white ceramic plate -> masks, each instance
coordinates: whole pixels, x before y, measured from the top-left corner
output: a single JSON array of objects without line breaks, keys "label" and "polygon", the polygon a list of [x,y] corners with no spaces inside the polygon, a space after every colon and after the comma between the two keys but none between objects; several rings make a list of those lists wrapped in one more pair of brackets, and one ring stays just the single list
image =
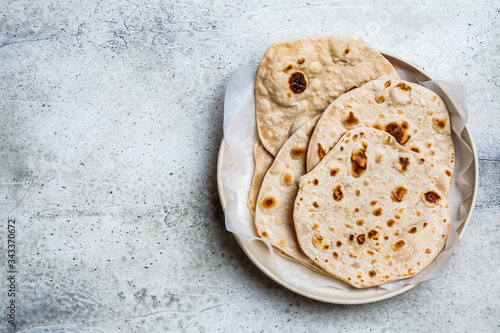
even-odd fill
[{"label": "white ceramic plate", "polygon": [[[272,258],[267,247],[263,242],[257,241],[247,241],[238,235],[234,235],[240,246],[253,263],[263,272],[273,280],[290,290],[306,297],[324,302],[340,304],[360,304],[378,301],[398,295],[415,287],[416,285],[407,285],[399,289],[394,290],[376,289],[374,288],[353,290],[343,290],[330,287],[312,287],[296,286],[285,281],[278,275]],[[473,151],[474,159],[472,164],[463,177],[473,185],[473,195],[463,203],[468,212],[467,218],[458,230],[460,238],[462,238],[469,223],[472,214],[476,199],[478,183],[478,165],[477,154],[472,137],[467,126],[466,126],[462,134],[462,139],[469,144]],[[223,137],[219,150],[217,172],[218,190],[223,210],[233,198],[225,187],[222,181],[222,170],[231,162],[234,157],[233,152]],[[420,81],[433,80],[430,76],[415,66],[399,58],[386,53],[382,54],[394,65],[402,69],[413,72]]]}]

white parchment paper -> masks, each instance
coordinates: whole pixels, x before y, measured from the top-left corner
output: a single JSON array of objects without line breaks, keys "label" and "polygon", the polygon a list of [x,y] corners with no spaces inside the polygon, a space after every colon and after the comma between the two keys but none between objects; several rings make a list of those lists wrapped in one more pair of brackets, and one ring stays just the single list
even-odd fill
[{"label": "white parchment paper", "polygon": [[[227,206],[225,210],[225,221],[227,230],[244,238],[248,241],[262,241],[268,246],[270,254],[273,258],[278,274],[285,281],[296,286],[313,287],[329,286],[337,288],[357,290],[348,284],[334,278],[317,273],[297,263],[285,259],[275,254],[270,244],[261,239],[255,229],[250,211],[247,206],[248,196],[254,171],[253,147],[257,137],[255,117],[254,85],[257,66],[239,69],[230,74],[226,90],[224,109],[224,136],[234,155],[234,160],[225,167],[222,172],[222,180],[224,185],[230,192],[234,198]],[[413,73],[396,67],[398,73],[403,80],[418,83],[437,93],[445,102],[449,111],[452,125],[452,135],[455,151],[455,168],[449,198],[450,214],[452,227],[445,247],[433,262],[418,274],[410,278],[390,283],[379,287],[392,290],[398,289],[407,284],[414,284],[434,277],[445,266],[454,250],[460,244],[460,239],[456,231],[465,220],[468,213],[462,203],[473,194],[473,186],[463,176],[473,162],[473,151],[460,136],[465,127],[468,113],[465,86],[438,80],[420,82]]]}]

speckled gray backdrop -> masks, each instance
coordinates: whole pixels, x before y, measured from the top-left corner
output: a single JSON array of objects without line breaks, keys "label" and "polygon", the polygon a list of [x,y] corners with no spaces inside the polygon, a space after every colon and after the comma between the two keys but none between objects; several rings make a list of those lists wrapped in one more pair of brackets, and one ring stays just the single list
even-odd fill
[{"label": "speckled gray backdrop", "polygon": [[[7,322],[8,289],[7,272],[7,220],[15,218],[17,248],[16,327],[19,332],[94,332],[211,331],[252,332],[369,331],[500,332],[499,242],[500,198],[499,97],[500,1],[426,1],[420,5],[394,1],[337,1],[333,2],[293,1],[220,2],[196,1],[0,1],[0,195],[1,199],[0,258],[0,331],[14,330]],[[476,141],[480,162],[480,183],[477,206],[464,240],[443,272],[436,279],[422,283],[411,291],[383,302],[359,306],[342,306],[320,303],[297,295],[272,282],[248,260],[231,235],[226,232],[216,187],[216,160],[222,133],[224,88],[231,70],[257,64],[271,41],[328,34],[361,38],[381,49],[409,60],[437,78],[466,85],[469,89],[470,127]]]}]

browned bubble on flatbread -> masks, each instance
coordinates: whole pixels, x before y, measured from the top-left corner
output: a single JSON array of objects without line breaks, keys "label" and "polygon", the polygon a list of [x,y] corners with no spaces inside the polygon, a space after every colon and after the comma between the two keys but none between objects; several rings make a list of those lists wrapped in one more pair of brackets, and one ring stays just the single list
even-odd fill
[{"label": "browned bubble on flatbread", "polygon": [[261,204],[264,209],[271,209],[275,207],[278,203],[278,199],[274,196],[267,196],[262,200]]},{"label": "browned bubble on flatbread", "polygon": [[354,39],[334,37],[316,37],[295,40],[290,42],[278,42],[269,46],[257,70],[255,87],[256,117],[259,136],[264,146],[272,155],[276,155],[281,147],[288,138],[290,129],[299,118],[311,119],[322,113],[329,103],[348,90],[354,91],[358,87],[369,81],[382,76],[389,76],[396,80],[400,79],[394,68],[380,53],[364,42]]},{"label": "browned bubble on flatbread", "polygon": [[291,151],[292,157],[295,159],[303,157],[306,155],[307,149],[305,146],[296,146],[298,147],[293,147]]},{"label": "browned bubble on flatbread", "polygon": [[[286,257],[290,258],[309,267],[315,267],[316,270],[320,270],[313,260],[305,255],[298,244],[293,219],[294,201],[296,197],[300,177],[305,173],[305,163],[306,151],[311,131],[317,121],[318,116],[299,128],[283,146],[266,173],[261,185],[257,201],[255,216],[255,226],[259,235],[278,250],[286,254]],[[318,201],[310,203],[309,209],[321,209],[322,203]],[[319,180],[311,180],[312,186],[320,186]]]},{"label": "browned bubble on flatbread", "polygon": [[426,202],[432,205],[433,205],[439,202],[442,198],[439,194],[434,191],[429,191],[424,193],[424,197]]},{"label": "browned bubble on flatbread", "polygon": [[398,83],[394,86],[394,89],[398,88],[401,89],[401,90],[406,92],[411,91],[411,86],[408,84],[402,81]]},{"label": "browned bubble on flatbread", "polygon": [[397,251],[402,249],[406,244],[404,240],[400,240],[395,243],[393,244],[392,245],[393,250]]},{"label": "browned bubble on flatbread", "polygon": [[321,146],[321,143],[318,143],[318,151],[317,149],[318,158],[321,159],[326,155],[326,153],[325,149]]},{"label": "browned bubble on flatbread", "polygon": [[[454,168],[454,153],[449,116],[445,103],[432,91],[417,84],[392,78],[380,78],[369,82],[355,89],[340,96],[327,107],[317,124],[310,141],[307,156],[307,170],[311,171],[328,153],[348,130],[359,127],[368,126],[388,133],[392,136],[386,138],[386,144],[391,145],[393,140],[414,152],[418,154],[416,158],[407,161],[403,159],[396,167],[403,173],[407,167],[406,162],[419,164],[430,162],[439,177],[440,189],[444,195],[448,195]],[[379,153],[372,161],[385,166],[387,162],[383,154]],[[355,140],[361,139],[354,136],[348,139]]]},{"label": "browned bubble on flatbread", "polygon": [[445,130],[446,128],[446,124],[448,120],[447,118],[435,118],[437,117],[433,118],[433,122],[435,126],[438,130]]},{"label": "browned bubble on flatbread", "polygon": [[291,173],[286,173],[284,176],[283,181],[285,185],[291,185],[293,181],[293,177]]},{"label": "browned bubble on flatbread", "polygon": [[340,201],[344,198],[344,194],[342,190],[342,186],[343,185],[339,184],[335,186],[333,190],[333,197],[335,201]]},{"label": "browned bubble on flatbread", "polygon": [[296,94],[299,94],[306,90],[307,85],[307,82],[303,73],[301,72],[295,72],[290,75],[289,82],[289,87],[292,92]]},{"label": "browned bubble on flatbread", "polygon": [[405,120],[404,120],[400,123],[396,122],[392,122],[386,125],[385,127],[385,131],[390,134],[396,139],[399,144],[404,145],[408,142],[411,137],[409,133],[409,123]]},{"label": "browned bubble on flatbread", "polygon": [[365,171],[367,167],[367,162],[368,162],[366,154],[366,148],[362,147],[354,151],[351,155],[351,175],[356,178],[359,178]]},{"label": "browned bubble on flatbread", "polygon": [[359,119],[355,116],[353,111],[349,111],[348,115],[347,116],[344,120],[344,124],[347,126],[353,126],[359,124]]},{"label": "browned bubble on flatbread", "polygon": [[399,168],[398,168],[401,172],[405,172],[408,168],[410,164],[410,158],[405,156],[399,156],[398,159]]},{"label": "browned bubble on flatbread", "polygon": [[402,202],[404,198],[407,194],[408,193],[408,189],[404,186],[402,185],[398,185],[392,190],[391,197],[394,201],[401,202]]},{"label": "browned bubble on flatbread", "polygon": [[[306,255],[325,271],[357,288],[376,286],[413,276],[433,261],[445,244],[450,228],[449,210],[446,197],[440,192],[438,179],[430,161],[415,163],[421,155],[401,145],[388,132],[366,127],[357,127],[344,135],[335,146],[313,170],[300,178],[300,189],[297,194],[293,218],[300,246]],[[353,156],[362,156],[363,164],[354,158],[355,165],[366,165],[362,173],[345,172],[352,169]],[[374,162],[379,154],[383,155],[383,163]],[[332,170],[339,170],[332,178]]]}]

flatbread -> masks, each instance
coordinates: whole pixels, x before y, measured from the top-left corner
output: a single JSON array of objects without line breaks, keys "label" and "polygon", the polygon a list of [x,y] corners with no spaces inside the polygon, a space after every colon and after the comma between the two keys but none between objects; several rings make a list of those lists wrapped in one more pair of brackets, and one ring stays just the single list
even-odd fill
[{"label": "flatbread", "polygon": [[272,165],[265,176],[258,197],[255,214],[255,224],[257,232],[264,240],[306,266],[314,266],[313,261],[306,256],[299,247],[293,221],[293,207],[298,188],[299,179],[305,172],[305,165],[306,151],[310,136],[319,117],[316,117],[305,124],[295,132],[285,144],[277,155]]},{"label": "flatbread", "polygon": [[255,165],[255,169],[249,194],[249,198],[247,204],[252,214],[255,215],[255,206],[260,189],[265,175],[272,164],[274,160],[274,156],[269,153],[264,147],[258,138],[253,149]]},{"label": "flatbread", "polygon": [[398,144],[392,135],[382,131],[366,127],[359,127],[346,133],[339,142],[312,171],[300,178],[300,189],[297,194],[293,216],[298,240],[303,251],[319,266],[328,273],[358,288],[376,286],[415,275],[434,260],[445,244],[449,233],[450,221],[447,199],[440,187],[434,173],[435,168],[430,161],[423,161],[420,155]]},{"label": "flatbread", "polygon": [[[264,178],[268,170],[274,161],[274,157],[264,148],[259,139],[258,139],[254,146],[255,171],[247,204],[255,220],[255,204]],[[281,250],[273,246],[274,252],[288,260],[300,263],[317,272],[323,274],[327,274],[323,271],[311,261],[301,261],[290,256]]]},{"label": "flatbread", "polygon": [[416,152],[436,167],[441,169],[436,175],[441,183],[440,187],[447,197],[451,183],[454,167],[454,149],[451,134],[451,126],[448,111],[445,104],[439,96],[430,90],[417,84],[388,78],[380,78],[367,83],[361,87],[342,95],[329,105],[318,122],[309,144],[307,158],[307,170],[311,171],[321,159],[340,139],[348,130],[362,126],[367,126],[386,131],[394,136],[399,143]]},{"label": "flatbread", "polygon": [[350,89],[356,88],[369,81],[385,75],[400,79],[392,65],[377,51],[366,43],[356,39],[333,37],[318,37],[301,39],[290,42],[278,42],[271,45],[267,50],[257,71],[255,87],[256,117],[258,133],[263,145],[274,157],[291,134],[290,129],[298,127],[319,114],[336,98]]},{"label": "flatbread", "polygon": [[322,274],[326,276],[331,276],[324,271],[312,261],[309,260],[307,261],[300,260],[290,256],[281,250],[273,246],[273,249],[275,253],[286,259],[300,264],[318,273]]}]

